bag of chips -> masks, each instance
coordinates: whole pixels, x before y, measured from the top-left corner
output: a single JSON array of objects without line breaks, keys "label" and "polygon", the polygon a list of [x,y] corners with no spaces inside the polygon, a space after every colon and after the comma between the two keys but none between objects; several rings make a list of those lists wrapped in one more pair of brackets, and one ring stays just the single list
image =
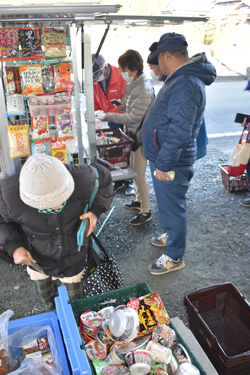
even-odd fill
[{"label": "bag of chips", "polygon": [[9,139],[10,153],[10,158],[15,158],[29,156],[30,154],[29,130],[29,125],[9,125],[11,126],[7,126],[8,135]]},{"label": "bag of chips", "polygon": [[57,126],[58,132],[58,137],[61,138],[68,137],[72,137],[73,135],[72,122],[73,124],[73,115],[71,114],[64,114],[56,116],[55,117],[55,122]]},{"label": "bag of chips", "polygon": [[24,115],[26,114],[26,110],[23,96],[21,95],[16,94],[14,95],[8,95],[6,96],[7,110],[7,117],[20,115]]},{"label": "bag of chips", "polygon": [[54,69],[53,65],[42,66],[42,80],[43,88],[45,93],[53,93],[55,88],[54,79]]},{"label": "bag of chips", "polygon": [[64,140],[56,140],[58,141],[53,141],[51,142],[52,150],[52,156],[56,157],[62,162],[67,164],[68,162],[66,145],[66,141]]},{"label": "bag of chips", "polygon": [[35,26],[33,27],[25,27],[19,28],[19,37],[21,45],[21,50],[22,50],[21,54],[23,58],[34,59],[38,58],[40,59],[44,59],[41,46],[41,39],[40,28],[39,26]]},{"label": "bag of chips", "polygon": [[49,128],[49,117],[47,116],[43,116],[39,117],[35,117],[31,118],[32,126],[33,129],[32,136],[33,139],[45,139],[50,137]]},{"label": "bag of chips", "polygon": [[55,85],[55,90],[56,92],[67,91],[67,82],[70,81],[71,75],[71,64],[69,63],[58,63],[60,64],[56,64],[54,69]]},{"label": "bag of chips", "polygon": [[14,60],[19,57],[19,41],[18,28],[0,28],[0,61],[13,60]]},{"label": "bag of chips", "polygon": [[16,67],[6,66],[6,79],[7,93],[8,95],[21,94],[21,80],[19,71],[19,67]]},{"label": "bag of chips", "polygon": [[65,27],[45,27],[47,28],[43,28],[43,36],[45,51],[45,56],[46,60],[51,59],[55,59],[66,57],[66,49],[65,38],[66,34],[64,28]]},{"label": "bag of chips", "polygon": [[34,94],[40,94],[44,93],[42,82],[42,74],[41,65],[23,65],[25,66],[20,66],[20,71],[22,79],[23,95]]}]

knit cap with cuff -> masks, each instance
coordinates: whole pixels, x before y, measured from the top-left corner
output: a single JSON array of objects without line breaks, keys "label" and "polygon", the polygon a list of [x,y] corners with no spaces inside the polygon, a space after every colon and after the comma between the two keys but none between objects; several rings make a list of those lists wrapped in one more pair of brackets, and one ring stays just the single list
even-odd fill
[{"label": "knit cap with cuff", "polygon": [[47,155],[31,155],[21,169],[19,180],[20,184],[20,198],[27,205],[40,210],[47,209],[59,206],[71,196],[74,190],[74,179],[63,163],[55,157]]}]

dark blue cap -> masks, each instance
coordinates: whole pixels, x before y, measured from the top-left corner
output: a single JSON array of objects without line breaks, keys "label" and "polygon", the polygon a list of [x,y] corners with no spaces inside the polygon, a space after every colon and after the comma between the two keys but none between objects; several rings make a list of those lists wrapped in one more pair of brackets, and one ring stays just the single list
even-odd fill
[{"label": "dark blue cap", "polygon": [[158,43],[158,46],[156,51],[150,55],[151,59],[158,56],[160,52],[165,51],[185,50],[187,50],[188,44],[184,35],[173,33],[166,33],[161,36],[161,37]]},{"label": "dark blue cap", "polygon": [[248,82],[244,90],[242,91],[250,91],[250,79],[249,77]]},{"label": "dark blue cap", "polygon": [[[93,67],[92,65],[93,75],[93,81],[97,81],[97,80],[100,76],[105,66],[106,65],[105,60],[103,56],[99,54],[99,55],[96,60],[95,59],[95,54],[92,54],[92,61]],[[95,60],[95,62],[93,61]],[[94,62],[94,65],[93,63]]]}]

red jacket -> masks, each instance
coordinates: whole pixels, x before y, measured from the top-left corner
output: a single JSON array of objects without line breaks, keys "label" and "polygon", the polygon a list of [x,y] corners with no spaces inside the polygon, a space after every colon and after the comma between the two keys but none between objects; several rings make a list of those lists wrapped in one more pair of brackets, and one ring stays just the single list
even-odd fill
[{"label": "red jacket", "polygon": [[122,99],[124,95],[125,91],[125,86],[127,83],[122,77],[119,68],[110,65],[111,71],[111,75],[109,83],[107,90],[107,99],[99,83],[94,81],[94,99],[95,111],[100,110],[104,111],[105,113],[110,112],[119,112],[113,105],[111,102],[111,99]]}]

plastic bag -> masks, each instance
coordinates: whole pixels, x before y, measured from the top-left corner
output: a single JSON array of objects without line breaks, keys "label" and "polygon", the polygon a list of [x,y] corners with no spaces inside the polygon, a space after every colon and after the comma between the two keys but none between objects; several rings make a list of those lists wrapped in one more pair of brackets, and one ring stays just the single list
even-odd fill
[{"label": "plastic bag", "polygon": [[52,156],[56,157],[57,158],[61,161],[66,164],[68,164],[67,151],[66,147],[66,143],[65,140],[56,140],[58,141],[53,141],[51,142],[52,150]]},{"label": "plastic bag", "polygon": [[14,314],[13,310],[8,310],[6,311],[0,315],[0,374],[4,374],[8,373],[9,369],[9,357],[8,336],[8,324],[9,320]]},{"label": "plastic bag", "polygon": [[7,117],[21,115],[19,116],[27,114],[26,113],[26,111],[24,99],[22,95],[16,94],[14,95],[8,95],[6,96],[7,110]]},{"label": "plastic bag", "polygon": [[41,65],[22,65],[24,66],[20,66],[20,74],[21,72],[23,91],[23,95],[34,94],[43,94],[44,92],[42,82],[42,69]]},{"label": "plastic bag", "polygon": [[32,59],[41,58],[39,59],[44,58],[42,51],[41,45],[41,41],[40,26],[36,26],[32,27],[25,27],[19,28],[19,37],[21,45],[21,51],[22,57]]},{"label": "plastic bag", "polygon": [[49,128],[50,123],[49,120],[49,116],[41,116],[39,117],[35,117],[31,118],[32,126],[33,129],[32,136],[33,139],[45,139],[50,137]]},{"label": "plastic bag", "polygon": [[[54,334],[50,326],[47,325],[39,327],[26,327],[14,332],[9,335],[9,349],[11,353],[12,361],[12,370],[16,370],[17,367],[20,367],[25,358],[28,359],[32,359],[35,366],[41,364],[45,364],[44,368],[51,370],[53,375],[57,375],[62,374],[62,369],[60,359],[57,348],[55,339]],[[48,357],[49,351],[52,353],[49,359]],[[14,372],[15,375],[19,373]]]},{"label": "plastic bag", "polygon": [[7,129],[9,138],[10,154],[10,158],[15,158],[29,156],[30,154],[29,132],[29,125],[10,125],[12,126],[7,126]]},{"label": "plastic bag", "polygon": [[25,358],[22,363],[20,367],[16,370],[10,373],[9,375],[58,375],[59,373],[52,367],[46,364],[41,360],[36,360]]},{"label": "plastic bag", "polygon": [[8,95],[21,94],[21,80],[19,71],[19,67],[6,66],[6,79],[7,93]]},{"label": "plastic bag", "polygon": [[70,81],[71,75],[71,64],[69,63],[59,63],[61,64],[56,64],[54,69],[55,87],[55,92],[67,91],[67,82]]},{"label": "plastic bag", "polygon": [[0,28],[0,61],[13,60],[14,60],[19,57],[19,39],[18,28]]},{"label": "plastic bag", "polygon": [[46,60],[50,59],[66,57],[66,51],[65,36],[66,36],[65,32],[64,27],[46,27],[44,28],[43,29],[43,35],[45,51],[45,56]]},{"label": "plastic bag", "polygon": [[55,122],[57,126],[59,139],[60,138],[62,138],[70,136],[71,138],[73,135],[73,131],[72,127],[73,119],[73,115],[71,114],[64,114],[62,115],[55,116]]}]

